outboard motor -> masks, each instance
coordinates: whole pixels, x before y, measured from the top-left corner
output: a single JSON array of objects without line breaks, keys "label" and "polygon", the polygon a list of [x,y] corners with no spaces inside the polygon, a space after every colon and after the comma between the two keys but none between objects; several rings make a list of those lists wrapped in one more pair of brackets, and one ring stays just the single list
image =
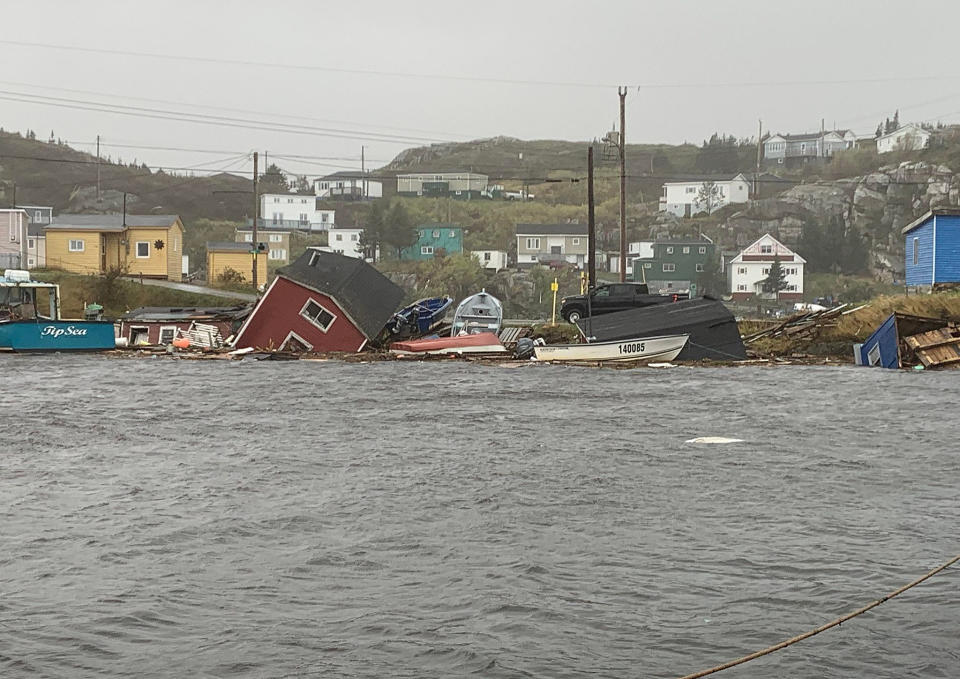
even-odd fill
[{"label": "outboard motor", "polygon": [[531,358],[534,354],[534,340],[530,338],[522,338],[518,339],[515,351],[515,358],[523,360]]}]

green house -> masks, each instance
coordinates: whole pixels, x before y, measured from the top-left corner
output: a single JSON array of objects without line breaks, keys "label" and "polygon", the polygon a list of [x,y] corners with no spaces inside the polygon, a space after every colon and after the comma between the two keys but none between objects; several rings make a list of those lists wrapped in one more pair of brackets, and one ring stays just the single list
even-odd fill
[{"label": "green house", "polygon": [[653,257],[635,259],[633,263],[633,277],[635,281],[647,283],[651,292],[664,291],[689,291],[691,284],[696,284],[715,263],[716,247],[714,243],[704,240],[691,240],[689,241],[672,241],[656,242],[652,244]]},{"label": "green house", "polygon": [[417,227],[418,239],[414,245],[401,251],[401,259],[408,260],[425,260],[434,258],[438,254],[455,254],[463,252],[463,229],[460,225],[438,223],[436,224],[424,224]]}]

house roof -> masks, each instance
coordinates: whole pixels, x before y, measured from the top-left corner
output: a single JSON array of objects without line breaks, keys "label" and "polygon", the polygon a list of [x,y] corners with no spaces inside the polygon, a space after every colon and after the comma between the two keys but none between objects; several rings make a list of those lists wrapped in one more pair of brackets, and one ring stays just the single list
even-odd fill
[{"label": "house roof", "polygon": [[371,178],[369,174],[365,174],[361,171],[350,170],[346,171],[342,171],[327,175],[314,181],[328,181],[332,179],[342,178],[347,179],[361,179],[365,178],[369,181],[374,182],[379,182],[380,180],[375,178]]},{"label": "house roof", "polygon": [[877,139],[883,139],[912,131],[920,134],[931,135],[930,131],[924,129],[916,124],[908,123],[891,132],[879,136]]},{"label": "house roof", "polygon": [[723,176],[711,175],[693,175],[683,180],[664,182],[664,185],[681,185],[693,183],[713,182],[715,183],[730,182],[739,179],[746,181],[747,179],[743,173],[738,173],[731,176],[721,175]]},{"label": "house roof", "polygon": [[588,225],[579,223],[566,223],[562,224],[516,224],[516,235],[559,235],[586,236],[588,233]]},{"label": "house roof", "polygon": [[222,320],[241,320],[251,313],[253,305],[239,305],[231,307],[143,307],[129,311],[121,316],[119,320],[128,321],[158,322],[167,321]]},{"label": "house roof", "polygon": [[960,216],[960,208],[936,208],[927,212],[901,229],[901,235],[906,234],[922,225],[935,216]]},{"label": "house roof", "polygon": [[50,224],[46,225],[46,229],[86,229],[100,231],[121,231],[125,228],[151,227],[156,228],[169,228],[179,221],[179,215],[134,215],[110,214],[100,215],[92,214],[62,214],[53,218]]},{"label": "house roof", "polygon": [[277,275],[333,298],[346,312],[356,327],[370,340],[376,337],[399,307],[404,297],[404,291],[362,259],[308,248],[298,259],[286,266],[277,270]]},{"label": "house roof", "polygon": [[[765,239],[769,239],[778,246],[778,249],[790,254],[794,257],[794,261],[798,263],[806,263],[806,260],[797,253],[786,246],[770,234],[765,234],[739,252],[731,261],[731,264],[738,264],[744,262],[743,256],[749,250]],[[777,254],[776,252],[769,255],[771,262],[776,258]]]},{"label": "house roof", "polygon": [[415,228],[422,229],[436,229],[461,230],[464,228],[460,225],[451,223],[422,223]]},{"label": "house roof", "polygon": [[206,242],[206,251],[224,251],[247,252],[251,252],[252,247],[252,243],[239,243],[231,241],[221,241],[217,242]]}]

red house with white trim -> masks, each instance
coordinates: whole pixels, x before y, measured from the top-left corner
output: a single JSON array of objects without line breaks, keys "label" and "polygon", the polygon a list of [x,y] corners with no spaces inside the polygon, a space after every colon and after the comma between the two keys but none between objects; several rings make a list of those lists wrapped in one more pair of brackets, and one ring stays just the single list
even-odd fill
[{"label": "red house with white trim", "polygon": [[368,342],[376,338],[398,308],[404,297],[404,291],[363,260],[309,248],[302,256],[288,266],[281,268],[262,299],[237,334],[236,347],[272,350],[326,352],[330,351],[355,352],[362,350]]}]

